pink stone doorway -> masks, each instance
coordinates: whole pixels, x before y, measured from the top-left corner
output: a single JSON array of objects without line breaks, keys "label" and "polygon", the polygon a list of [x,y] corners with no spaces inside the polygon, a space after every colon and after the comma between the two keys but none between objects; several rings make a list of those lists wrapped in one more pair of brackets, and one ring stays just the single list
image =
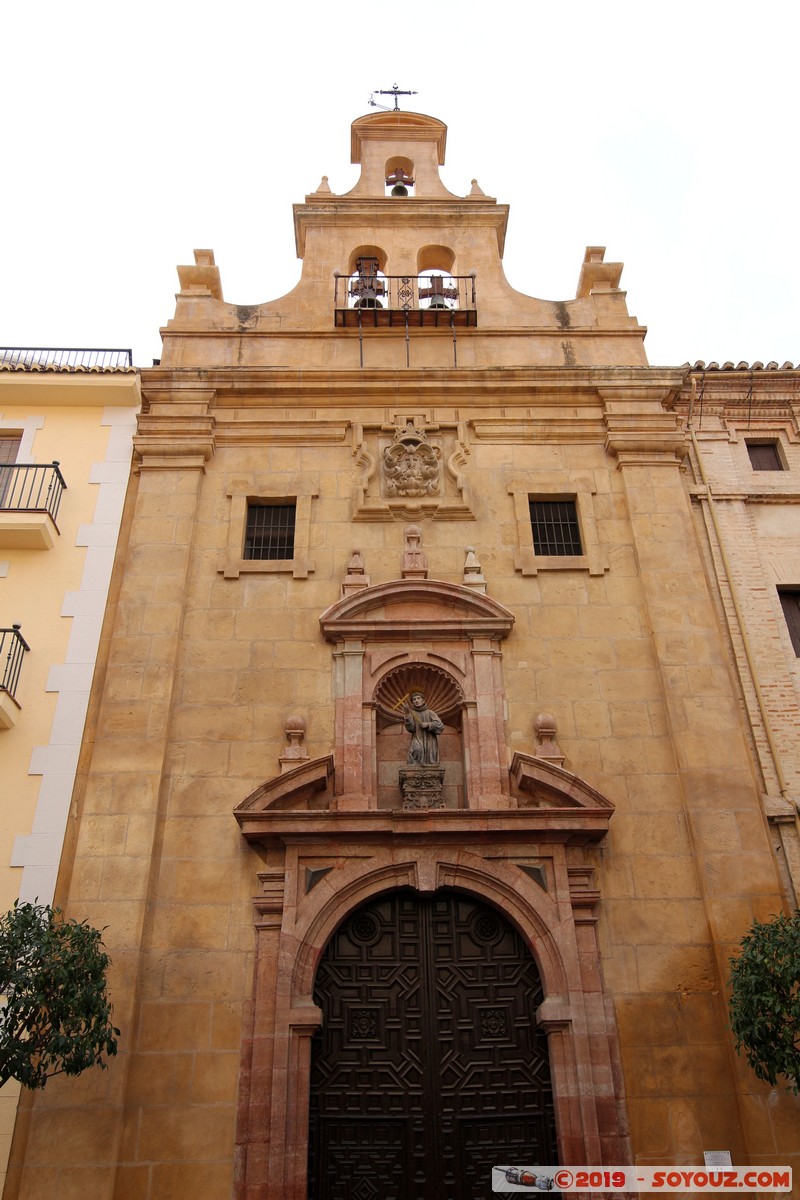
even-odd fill
[{"label": "pink stone doorway", "polygon": [[[575,851],[560,841],[527,843],[528,853],[520,853],[521,823],[499,819],[492,836],[473,837],[471,847],[447,845],[448,812],[426,815],[394,813],[379,818],[395,827],[384,831],[379,844],[366,838],[358,844],[351,826],[348,852],[326,840],[325,817],[321,812],[276,812],[272,830],[287,838],[282,862],[259,874],[254,998],[243,1052],[237,1144],[236,1200],[306,1200],[312,1041],[324,1018],[313,996],[320,959],[338,927],[365,903],[402,888],[427,898],[447,889],[466,893],[503,914],[536,960],[545,996],[535,1012],[536,1025],[547,1036],[558,1152],[561,1162],[626,1162],[629,1155],[614,1022],[604,996],[597,950],[594,911],[599,897],[591,886],[591,868],[577,866]],[[270,821],[252,821],[264,841]]]}]

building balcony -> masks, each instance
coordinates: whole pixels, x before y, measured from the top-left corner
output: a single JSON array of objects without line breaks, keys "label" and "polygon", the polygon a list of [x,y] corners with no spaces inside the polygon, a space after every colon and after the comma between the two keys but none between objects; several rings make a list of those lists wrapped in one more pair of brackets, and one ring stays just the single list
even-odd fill
[{"label": "building balcony", "polygon": [[408,327],[445,328],[476,326],[477,320],[475,276],[426,275],[412,276],[386,276],[381,273],[367,274],[363,273],[337,275],[335,279],[335,325],[339,327],[364,328]]},{"label": "building balcony", "polygon": [[132,368],[132,351],[128,349],[0,347],[0,368],[7,370],[32,371],[86,371],[97,372],[127,370]]},{"label": "building balcony", "polygon": [[66,487],[58,461],[51,464],[12,464],[0,465],[0,547],[8,549],[52,549],[59,534],[57,520],[62,494]]},{"label": "building balcony", "polygon": [[0,628],[0,729],[12,728],[16,722],[17,716],[21,709],[15,697],[24,655],[30,648],[20,632],[21,625],[16,624],[9,628]]}]

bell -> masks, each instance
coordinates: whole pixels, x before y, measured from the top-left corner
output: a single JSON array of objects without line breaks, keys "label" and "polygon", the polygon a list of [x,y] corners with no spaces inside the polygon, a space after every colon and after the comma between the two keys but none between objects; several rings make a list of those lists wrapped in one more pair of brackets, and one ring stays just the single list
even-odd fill
[{"label": "bell", "polygon": [[407,197],[409,193],[407,188],[401,183],[396,183],[391,190],[391,196],[396,197]]},{"label": "bell", "polygon": [[435,294],[431,297],[429,307],[432,308],[446,308],[447,306],[446,300],[444,296],[440,294]]}]

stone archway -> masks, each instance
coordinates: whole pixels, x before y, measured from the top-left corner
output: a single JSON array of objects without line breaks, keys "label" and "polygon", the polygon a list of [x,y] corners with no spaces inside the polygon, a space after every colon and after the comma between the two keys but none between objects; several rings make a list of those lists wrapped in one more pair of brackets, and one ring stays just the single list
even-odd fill
[{"label": "stone archway", "polygon": [[[259,892],[255,899],[257,939],[252,1022],[243,1044],[241,1102],[238,1134],[237,1200],[308,1200],[308,1123],[312,1043],[324,1019],[313,993],[319,964],[335,932],[359,909],[400,888],[425,898],[456,890],[502,914],[535,953],[545,995],[533,1019],[547,1035],[560,1161],[565,1162],[625,1162],[629,1155],[617,1057],[616,1031],[598,973],[595,911],[600,897],[591,884],[591,868],[578,866],[581,845],[596,838],[610,811],[586,807],[588,795],[558,810],[523,809],[495,815],[493,836],[478,828],[473,852],[449,845],[448,828],[458,814],[375,814],[381,831],[381,846],[372,841],[362,816],[325,809],[245,808],[237,810],[246,836],[262,844],[275,865],[259,873]],[[542,773],[553,785],[565,773],[544,763]],[[519,847],[537,836],[537,863]],[[285,838],[285,852],[279,867],[272,850]]]},{"label": "stone archway", "polygon": [[474,895],[446,888],[426,897],[405,889],[383,893],[357,908],[333,933],[319,962],[313,999],[322,1013],[322,1025],[311,1046],[308,1200],[348,1200],[355,1195],[400,1200],[483,1200],[491,1186],[491,1166],[510,1162],[551,1164],[556,1161],[555,1123],[546,1032],[535,1021],[544,994],[538,968],[522,937],[499,911]]}]

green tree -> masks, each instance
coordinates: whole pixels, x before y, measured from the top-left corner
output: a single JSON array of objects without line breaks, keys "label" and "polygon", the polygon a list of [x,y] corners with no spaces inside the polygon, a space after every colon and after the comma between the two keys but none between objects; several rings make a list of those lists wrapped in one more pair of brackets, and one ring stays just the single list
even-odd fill
[{"label": "green tree", "polygon": [[780,915],[765,923],[756,922],[742,941],[739,954],[730,959],[732,992],[729,1003],[730,1018],[738,1053],[743,1051],[756,1076],[776,1087],[779,1075],[788,1080],[785,1087],[796,1094],[800,1091],[800,908],[790,917]]},{"label": "green tree", "polygon": [[49,906],[15,902],[14,908],[0,918],[0,1086],[13,1077],[29,1089],[44,1087],[48,1078],[60,1074],[77,1075],[92,1065],[107,1066],[102,1057],[116,1054],[119,1031],[111,1023],[112,1008],[107,995],[106,972],[111,960],[104,951],[101,932],[87,924],[63,919],[60,911]]}]

